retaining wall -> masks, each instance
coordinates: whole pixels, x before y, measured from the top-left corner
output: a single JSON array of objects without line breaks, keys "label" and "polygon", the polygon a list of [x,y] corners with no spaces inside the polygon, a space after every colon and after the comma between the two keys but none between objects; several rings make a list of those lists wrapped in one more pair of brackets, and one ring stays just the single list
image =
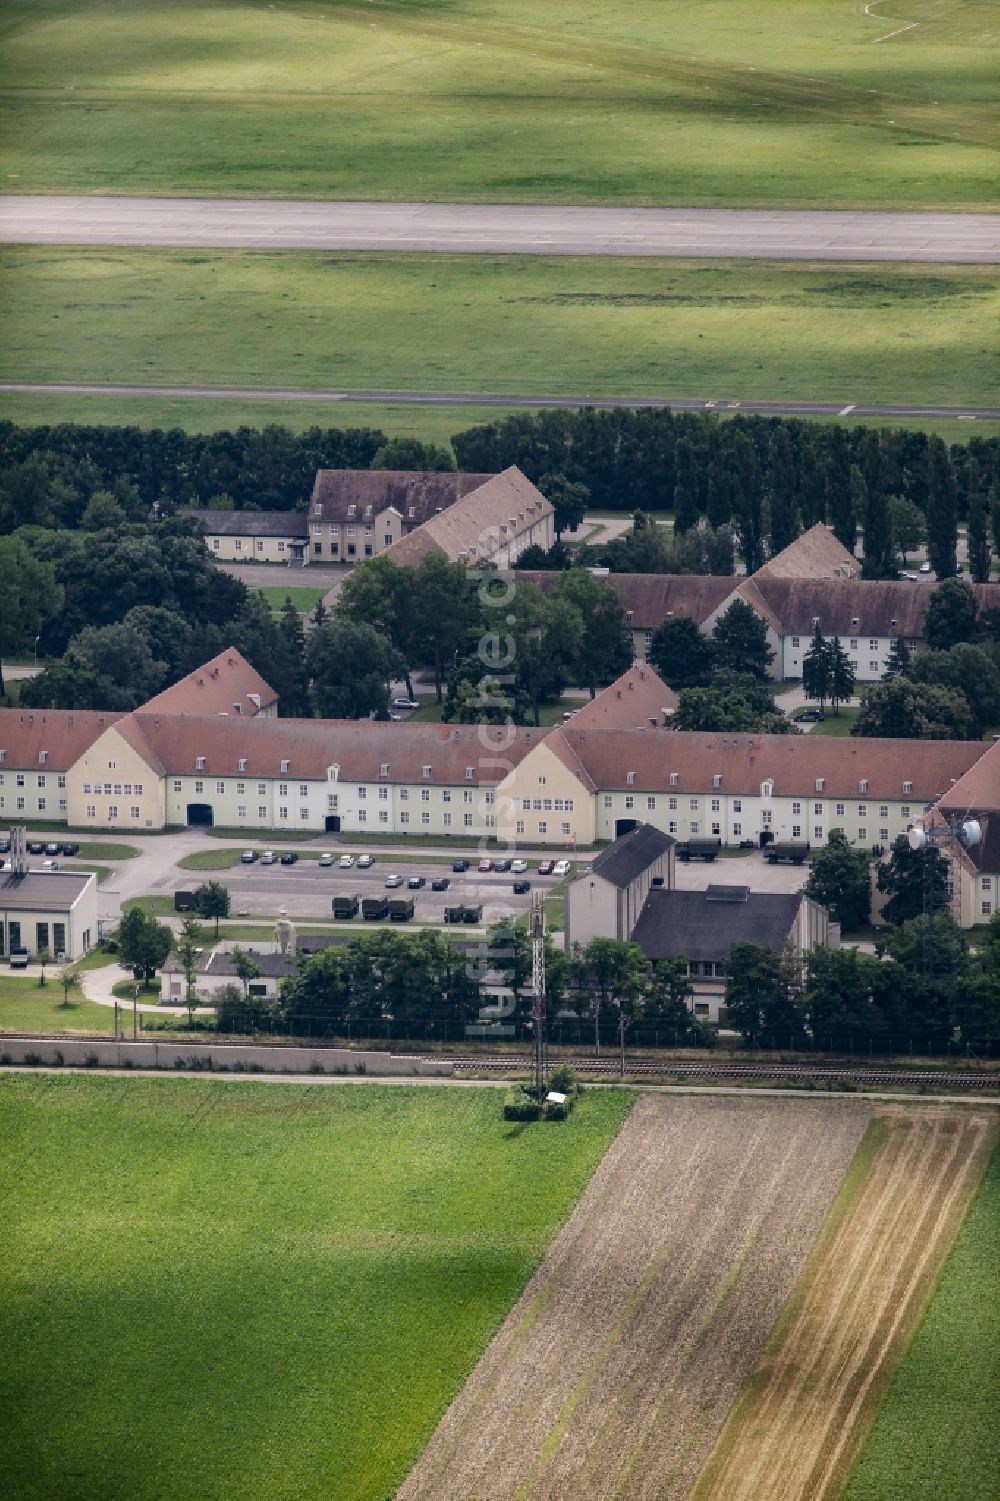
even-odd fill
[{"label": "retaining wall", "polygon": [[145,1069],[171,1069],[192,1066],[229,1072],[254,1071],[303,1074],[313,1072],[405,1076],[450,1076],[455,1071],[451,1063],[368,1050],[240,1045],[99,1040],[85,1041],[55,1038],[0,1037],[0,1057],[3,1062],[57,1064]]}]

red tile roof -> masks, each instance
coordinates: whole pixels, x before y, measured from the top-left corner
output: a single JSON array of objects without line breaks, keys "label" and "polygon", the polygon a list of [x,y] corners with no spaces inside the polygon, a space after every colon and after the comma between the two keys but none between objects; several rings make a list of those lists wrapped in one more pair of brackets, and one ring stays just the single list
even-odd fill
[{"label": "red tile roof", "polygon": [[634,663],[628,670],[573,714],[571,722],[574,729],[623,729],[646,728],[652,719],[661,726],[665,714],[677,708],[678,696],[660,677],[651,666],[645,663]]},{"label": "red tile roof", "polygon": [[108,727],[126,717],[118,712],[69,710],[34,710],[0,709],[0,769],[21,769],[66,771]]},{"label": "red tile roof", "polygon": [[252,717],[276,703],[278,696],[276,692],[234,647],[230,647],[141,706],[137,712],[174,715],[230,714]]}]

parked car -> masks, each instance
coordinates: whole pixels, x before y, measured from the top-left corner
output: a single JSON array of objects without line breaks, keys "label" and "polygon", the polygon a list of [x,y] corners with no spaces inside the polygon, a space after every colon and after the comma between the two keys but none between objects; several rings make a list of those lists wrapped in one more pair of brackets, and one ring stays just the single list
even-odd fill
[{"label": "parked car", "polygon": [[68,857],[73,857],[78,855],[80,847],[79,843],[74,842],[66,843],[62,843],[62,853]]},{"label": "parked car", "polygon": [[407,888],[413,890],[418,890],[423,888],[426,884],[426,879],[422,876],[413,876],[407,879]]},{"label": "parked car", "polygon": [[6,838],[2,838],[0,841],[0,854],[5,854],[10,852],[10,841]]},{"label": "parked car", "polygon": [[49,856],[59,856],[62,852],[61,845],[57,842],[51,842],[45,845],[44,853]]},{"label": "parked car", "polygon": [[195,892],[191,890],[176,890],[174,894],[174,911],[179,912],[193,912],[197,910],[197,903]]},{"label": "parked car", "polygon": [[506,858],[502,858],[494,862],[494,870],[499,873],[505,873],[510,871],[512,867],[512,863],[510,859]]},{"label": "parked car", "polygon": [[929,561],[925,561],[919,565],[919,573],[925,575],[932,573],[932,567]]},{"label": "parked car", "polygon": [[513,890],[514,894],[525,894],[531,891],[531,885],[530,881],[521,879],[513,882]]},{"label": "parked car", "polygon": [[554,864],[552,860],[547,859],[540,862],[538,868],[539,875],[552,875]]},{"label": "parked car", "polygon": [[465,859],[458,859],[452,863],[452,871],[455,873],[463,873],[468,871],[469,867],[469,861]]},{"label": "parked car", "polygon": [[328,852],[324,852],[320,854],[318,862],[319,866],[325,868],[333,867],[334,862],[334,857],[332,853]]},{"label": "parked car", "polygon": [[564,859],[558,859],[553,866],[552,874],[558,877],[565,876],[569,874],[571,868],[569,860]]},{"label": "parked car", "polygon": [[397,874],[390,874],[386,879],[384,884],[386,889],[395,889],[403,885],[403,878]]},{"label": "parked car", "polygon": [[258,858],[258,852],[254,850],[246,850],[241,854],[240,863],[249,865],[256,862]]},{"label": "parked car", "polygon": [[405,697],[399,697],[392,700],[392,708],[398,710],[410,711],[419,709],[420,705],[418,701]]},{"label": "parked car", "polygon": [[513,859],[510,864],[510,869],[512,873],[519,874],[525,873],[528,869],[527,861],[523,859]]},{"label": "parked car", "polygon": [[354,865],[354,855],[347,853],[341,855],[338,862],[339,868],[344,869],[351,869]]},{"label": "parked car", "polygon": [[490,872],[493,868],[493,861],[489,858],[483,858],[478,863],[477,870],[482,873]]},{"label": "parked car", "polygon": [[28,853],[39,855],[44,853],[44,843],[37,841],[32,841],[27,843],[26,848]]},{"label": "parked car", "polygon": [[263,865],[272,865],[277,862],[278,856],[272,851],[265,851],[260,858],[260,863]]},{"label": "parked car", "polygon": [[358,869],[367,869],[373,867],[375,863],[375,856],[368,854],[364,854],[358,857],[357,863]]},{"label": "parked car", "polygon": [[51,858],[44,858],[42,864],[42,870],[54,871],[59,869],[59,864],[58,860]]},{"label": "parked car", "polygon": [[440,892],[447,891],[450,886],[450,881],[448,877],[441,877],[433,878],[431,885],[431,890]]},{"label": "parked car", "polygon": [[793,722],[798,723],[815,723],[825,721],[825,714],[822,710],[816,709],[804,709],[792,715]]},{"label": "parked car", "polygon": [[292,851],[285,851],[280,856],[280,863],[283,865],[292,865],[298,862],[299,857],[297,853]]},{"label": "parked car", "polygon": [[11,968],[26,968],[29,961],[29,957],[27,948],[23,946],[12,946],[10,950],[9,963]]}]

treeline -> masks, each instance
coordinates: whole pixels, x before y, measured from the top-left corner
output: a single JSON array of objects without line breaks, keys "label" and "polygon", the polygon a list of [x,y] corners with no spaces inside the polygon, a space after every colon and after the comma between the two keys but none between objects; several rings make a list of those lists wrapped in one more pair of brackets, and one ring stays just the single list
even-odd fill
[{"label": "treeline", "polygon": [[165,513],[184,506],[205,507],[221,501],[239,508],[290,510],[305,508],[319,468],[367,468],[388,440],[379,430],[312,427],[299,435],[277,425],[204,434],[126,426],[62,425],[23,427],[0,422],[0,534],[24,525],[77,527],[94,492],[109,492],[124,505],[129,519],[144,519],[155,502]]}]

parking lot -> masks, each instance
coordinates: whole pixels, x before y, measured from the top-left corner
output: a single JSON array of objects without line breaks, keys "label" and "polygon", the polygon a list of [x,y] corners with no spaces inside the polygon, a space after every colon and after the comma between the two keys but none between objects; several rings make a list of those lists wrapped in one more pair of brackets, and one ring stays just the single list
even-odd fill
[{"label": "parking lot", "polygon": [[[527,911],[534,891],[549,892],[560,878],[537,874],[537,861],[524,876],[508,872],[478,873],[474,860],[469,871],[455,874],[447,863],[415,860],[406,862],[376,854],[374,865],[368,869],[321,867],[315,859],[300,858],[294,865],[241,864],[214,874],[177,870],[177,886],[183,888],[210,877],[221,881],[230,890],[232,915],[271,916],[283,908],[292,916],[331,920],[333,897],[351,895],[413,898],[415,922],[443,923],[445,906],[482,904],[484,924]],[[528,880],[532,889],[526,894],[514,894],[513,882]],[[446,878],[450,884],[446,891],[431,891],[432,880]],[[386,880],[391,874],[402,877],[402,886],[386,890]],[[425,879],[424,887],[410,891],[405,883],[412,877]]]}]

